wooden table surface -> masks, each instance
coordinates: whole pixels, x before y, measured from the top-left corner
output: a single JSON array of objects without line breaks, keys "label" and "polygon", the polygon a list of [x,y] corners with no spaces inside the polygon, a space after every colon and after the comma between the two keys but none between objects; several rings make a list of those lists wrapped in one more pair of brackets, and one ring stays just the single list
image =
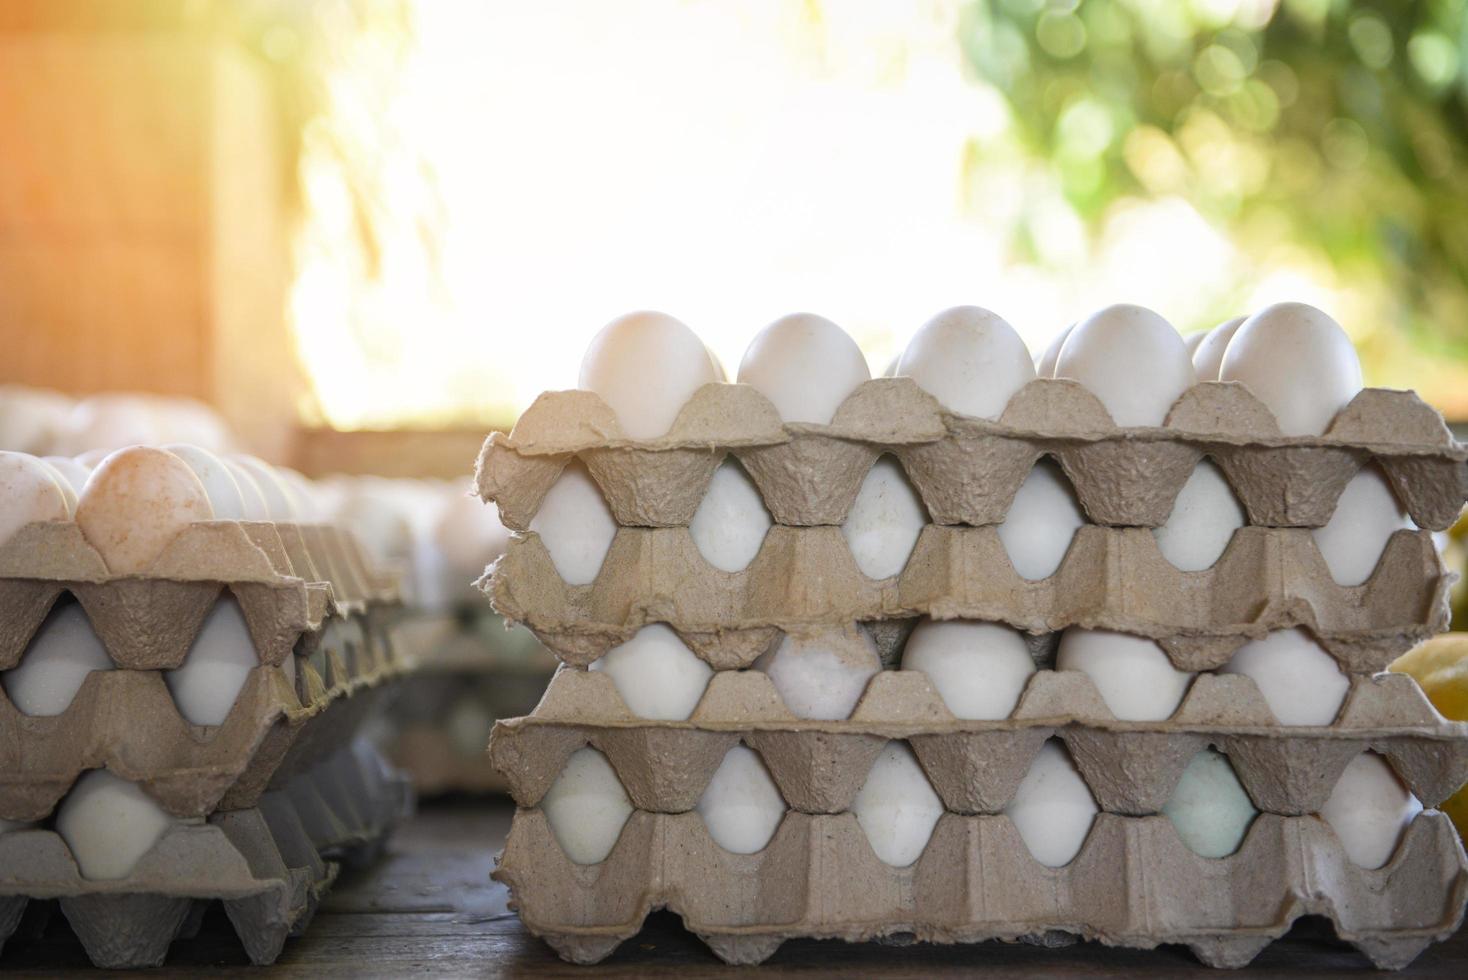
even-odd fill
[{"label": "wooden table surface", "polygon": [[[1268,948],[1246,970],[1222,972],[1203,967],[1182,947],[1147,951],[1119,950],[1085,942],[1057,950],[993,943],[971,946],[848,944],[831,941],[788,941],[763,967],[726,968],[668,912],[652,917],[644,931],[596,968],[564,964],[546,946],[527,933],[506,906],[505,888],[488,880],[495,852],[503,843],[511,811],[507,803],[429,805],[394,837],[384,861],[367,872],[345,872],[304,936],[290,941],[273,968],[251,969],[221,910],[211,910],[197,938],[174,944],[167,967],[142,974],[149,977],[198,976],[239,969],[259,978],[456,976],[625,977],[773,976],[789,973],[811,978],[869,976],[924,978],[982,973],[991,977],[1188,977],[1325,976],[1371,972],[1365,959],[1333,939],[1327,924],[1304,921],[1288,936]],[[54,915],[43,936],[23,942],[18,938],[0,959],[0,975],[20,977],[96,976],[61,915]],[[1468,929],[1430,949],[1397,977],[1468,977],[1468,933]]]}]

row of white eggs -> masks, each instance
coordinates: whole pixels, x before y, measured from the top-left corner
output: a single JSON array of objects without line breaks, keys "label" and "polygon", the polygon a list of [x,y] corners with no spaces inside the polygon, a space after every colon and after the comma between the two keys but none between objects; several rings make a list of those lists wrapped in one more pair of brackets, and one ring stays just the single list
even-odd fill
[{"label": "row of white eggs", "polygon": [[[893,740],[882,748],[851,807],[879,860],[896,867],[907,867],[919,859],[945,809],[909,745]],[[1034,858],[1047,867],[1065,867],[1079,853],[1100,809],[1061,741],[1053,738],[1044,744],[1004,810]],[[1406,828],[1422,808],[1379,754],[1367,751],[1350,761],[1319,814],[1331,826],[1350,860],[1365,868],[1379,868],[1390,860]],[[588,746],[573,753],[539,805],[567,858],[580,865],[601,863],[612,850],[633,807],[612,766],[600,752]],[[1258,812],[1225,756],[1210,747],[1192,758],[1163,810],[1187,847],[1205,858],[1223,858],[1237,851]],[[731,853],[754,854],[768,846],[788,808],[759,754],[741,744],[728,751],[695,807],[715,843]]]},{"label": "row of white eggs", "polygon": [[[924,672],[952,714],[964,720],[999,720],[1010,716],[1037,668],[1021,632],[1003,624],[961,620],[939,621],[924,619],[917,624],[902,650],[901,669]],[[1130,634],[1073,627],[1061,633],[1055,669],[1080,671],[1090,678],[1112,715],[1123,721],[1162,721],[1173,716],[1196,675],[1176,669],[1156,640]],[[1281,726],[1328,726],[1336,719],[1351,683],[1334,658],[1303,628],[1276,631],[1243,645],[1220,671],[1250,677]],[[836,721],[850,716],[871,680],[882,668],[875,644],[859,629],[838,642],[819,634],[809,637],[788,636],[754,662],[754,669],[765,672],[790,711],[799,718]],[[714,672],[666,624],[649,624],[589,666],[607,674],[634,716],[658,720],[687,720],[702,697]]]},{"label": "row of white eggs", "polygon": [[235,440],[218,413],[197,400],[182,397],[120,392],[95,395],[77,400],[56,391],[13,385],[0,385],[0,450],[69,457],[94,452],[110,452],[127,446],[178,443],[197,445],[219,454],[232,450]]}]

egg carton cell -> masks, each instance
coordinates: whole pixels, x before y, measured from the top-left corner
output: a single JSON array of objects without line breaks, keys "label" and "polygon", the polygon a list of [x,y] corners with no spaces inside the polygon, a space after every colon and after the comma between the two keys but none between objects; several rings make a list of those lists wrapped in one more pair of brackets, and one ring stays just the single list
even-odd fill
[{"label": "egg carton cell", "polygon": [[863,383],[844,401],[829,424],[783,423],[767,398],[744,384],[708,384],[696,391],[666,436],[647,440],[625,439],[610,407],[587,391],[546,392],[526,411],[509,434],[492,433],[478,460],[477,485],[482,498],[494,501],[506,526],[524,531],[568,460],[583,459],[622,526],[663,527],[688,525],[721,460],[732,454],[752,477],[776,523],[797,526],[842,524],[867,473],[884,452],[899,459],[935,523],[980,526],[1001,523],[1018,488],[1037,460],[1047,455],[1059,460],[1091,522],[1111,526],[1161,527],[1194,467],[1206,456],[1215,460],[1255,526],[1318,527],[1327,523],[1350,477],[1375,461],[1417,526],[1440,531],[1454,523],[1468,494],[1468,451],[1455,442],[1440,415],[1410,392],[1368,388],[1355,395],[1321,436],[1283,436],[1271,411],[1239,383],[1203,382],[1181,394],[1161,427],[1117,427],[1099,401],[1075,381],[1040,378],[1019,389],[996,422],[954,415],[907,378],[882,378]]},{"label": "egg carton cell", "polygon": [[[1033,582],[1017,573],[995,527],[925,526],[901,574],[875,581],[862,574],[839,527],[773,527],[747,569],[723,572],[705,561],[685,528],[620,528],[596,579],[585,586],[564,583],[544,545],[534,533],[517,538],[481,583],[499,614],[528,628],[565,663],[586,666],[652,622],[668,623],[694,652],[717,670],[746,667],[778,643],[781,634],[855,622],[879,624],[930,617],[1002,622],[1031,634],[1048,634],[1073,626],[1109,629],[1158,639],[1179,669],[1206,670],[1222,666],[1246,641],[1298,625],[1309,629],[1348,672],[1377,672],[1406,650],[1447,627],[1450,582],[1429,532],[1400,530],[1388,539],[1372,575],[1359,585],[1337,585],[1309,529],[1239,527],[1212,568],[1183,572],[1165,559],[1150,528],[1080,527],[1054,574]],[[903,628],[876,629],[883,656],[891,658]]]},{"label": "egg carton cell", "polygon": [[206,904],[219,900],[253,964],[273,963],[289,937],[305,932],[321,898],[335,880],[340,862],[355,862],[376,853],[385,837],[412,807],[405,777],[391,770],[364,742],[337,749],[289,788],[265,794],[250,808],[218,812],[206,819],[176,824],[146,853],[126,877],[112,881],[84,878],[63,837],[53,830],[31,829],[0,834],[0,948],[11,937],[28,902],[54,899],[96,967],[131,968],[162,965],[173,941],[196,930]]},{"label": "egg carton cell", "polygon": [[1060,737],[1102,810],[1127,815],[1155,814],[1164,807],[1191,758],[1210,745],[1225,754],[1258,809],[1289,816],[1319,812],[1348,763],[1363,751],[1377,751],[1424,806],[1435,806],[1468,780],[1468,723],[1448,722],[1437,714],[1410,676],[1392,674],[1355,679],[1336,720],[1328,726],[1280,726],[1250,677],[1202,674],[1194,680],[1171,719],[1155,722],[1118,722],[1087,675],[1076,671],[1041,671],[1032,675],[1011,717],[993,722],[955,719],[924,673],[886,670],[874,676],[849,720],[800,720],[787,708],[767,676],[754,671],[716,674],[689,721],[653,721],[635,716],[603,674],[562,668],[532,715],[496,723],[489,754],[519,806],[538,804],[574,752],[588,745],[605,754],[636,809],[674,814],[694,809],[729,748],[742,743],[759,754],[785,801],[802,813],[837,813],[850,809],[879,752],[890,739],[907,740],[948,811],[959,813],[998,813],[1007,806],[1044,742]]},{"label": "egg carton cell", "polygon": [[24,715],[0,688],[0,819],[28,821],[46,818],[83,772],[104,767],[144,788],[145,792],[176,817],[199,817],[220,808],[236,809],[255,805],[261,794],[347,740],[409,666],[397,650],[374,643],[349,656],[350,648],[321,646],[319,635],[307,635],[292,663],[293,677],[280,666],[260,665],[250,671],[221,725],[193,725],[181,713],[162,671],[98,670],[87,673],[70,704],[59,715]]},{"label": "egg carton cell", "polygon": [[921,856],[907,868],[880,861],[853,814],[787,814],[769,844],[755,854],[733,854],[717,846],[697,813],[633,813],[607,858],[597,865],[578,865],[566,858],[541,810],[520,809],[494,877],[508,885],[522,921],[568,962],[596,963],[638,932],[650,911],[668,907],[726,963],[763,962],[787,939],[801,937],[863,941],[899,934],[938,943],[1012,941],[1060,933],[1117,946],[1152,948],[1165,943],[1187,945],[1206,965],[1242,967],[1304,914],[1329,917],[1338,935],[1379,968],[1399,968],[1459,928],[1468,894],[1468,866],[1451,824],[1441,813],[1424,812],[1408,826],[1389,863],[1373,871],[1351,863],[1330,827],[1318,818],[1260,815],[1237,851],[1226,858],[1203,858],[1186,848],[1168,817],[1098,816],[1078,854],[1063,868],[1045,867],[1031,855],[1009,816],[943,814]]}]

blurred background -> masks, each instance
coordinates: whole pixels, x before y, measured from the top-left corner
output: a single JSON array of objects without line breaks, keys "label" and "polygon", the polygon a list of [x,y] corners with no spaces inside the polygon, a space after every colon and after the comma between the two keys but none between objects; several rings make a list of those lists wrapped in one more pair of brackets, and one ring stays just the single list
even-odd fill
[{"label": "blurred background", "polygon": [[216,408],[245,448],[318,477],[337,472],[462,478],[487,428],[508,426],[540,389],[573,387],[583,343],[612,316],[644,306],[668,311],[698,330],[732,370],[753,332],[782,313],[805,309],[833,318],[859,339],[878,373],[928,315],[955,303],[979,303],[1008,318],[1037,352],[1055,331],[1093,308],[1122,300],[1154,307],[1186,334],[1281,298],[1302,299],[1332,312],[1357,342],[1370,384],[1415,388],[1456,421],[1468,416],[1468,19],[1456,0],[976,0],[661,0],[505,2],[422,0],[9,0],[0,6],[0,381],[82,395],[124,389],[195,398]]}]

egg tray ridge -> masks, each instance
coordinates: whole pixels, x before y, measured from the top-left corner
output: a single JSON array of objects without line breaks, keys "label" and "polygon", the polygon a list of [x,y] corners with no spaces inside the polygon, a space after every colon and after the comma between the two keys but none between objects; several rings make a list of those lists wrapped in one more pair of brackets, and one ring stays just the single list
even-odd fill
[{"label": "egg tray ridge", "polygon": [[1360,586],[1336,585],[1308,529],[1240,527],[1212,569],[1181,572],[1163,557],[1151,529],[1082,526],[1056,572],[1043,581],[1026,581],[1015,571],[996,529],[927,525],[900,575],[877,581],[862,575],[838,527],[772,527],[752,563],[741,572],[723,572],[706,563],[685,528],[619,528],[595,582],[577,587],[564,583],[538,534],[518,536],[480,584],[505,620],[525,625],[565,663],[586,666],[651,622],[666,622],[697,655],[716,669],[744,668],[777,643],[782,633],[804,633],[861,622],[887,626],[872,632],[884,659],[895,657],[911,622],[920,616],[1002,622],[1032,634],[1048,634],[1073,626],[1110,629],[1156,638],[1177,668],[1192,671],[1221,667],[1243,643],[1295,625],[1307,627],[1348,673],[1376,673],[1412,646],[1447,628],[1453,573],[1446,571],[1427,531],[1397,531],[1389,540],[1372,576]]},{"label": "egg tray ridge", "polygon": [[177,817],[200,817],[216,810],[248,807],[278,781],[348,739],[408,668],[407,662],[395,652],[361,653],[350,661],[335,650],[323,650],[297,662],[294,687],[279,669],[261,665],[250,672],[223,724],[216,726],[193,725],[179,713],[160,671],[94,671],[87,676],[69,707],[59,716],[37,717],[21,714],[0,688],[0,818],[25,821],[42,819],[50,814],[84,771],[104,767],[135,783]]},{"label": "egg tray ridge", "polygon": [[742,742],[760,755],[788,806],[803,813],[839,813],[849,809],[882,748],[891,739],[907,740],[948,811],[964,814],[1002,812],[1047,738],[1060,737],[1103,811],[1126,815],[1160,813],[1190,760],[1210,744],[1224,753],[1259,810],[1287,816],[1319,812],[1347,764],[1363,750],[1378,751],[1424,805],[1435,806],[1468,781],[1468,723],[1444,721],[1406,674],[1356,679],[1333,725],[1286,727],[1275,719],[1250,677],[1200,674],[1169,721],[1124,723],[1110,712],[1088,676],[1075,670],[1034,673],[1010,718],[988,721],[955,719],[924,673],[888,670],[874,676],[849,720],[799,720],[787,709],[767,676],[757,672],[717,674],[687,722],[639,719],[627,708],[607,674],[561,669],[532,715],[495,724],[489,755],[519,807],[536,806],[574,752],[589,744],[605,754],[637,809],[675,814],[693,809],[729,749]]},{"label": "egg tray ridge", "polygon": [[638,932],[649,912],[668,907],[725,962],[761,963],[788,938],[807,937],[862,941],[900,933],[942,944],[1052,937],[1058,932],[1117,946],[1151,948],[1166,942],[1187,945],[1206,965],[1242,967],[1302,915],[1326,915],[1339,935],[1381,968],[1402,968],[1432,942],[1445,939],[1460,926],[1468,893],[1468,862],[1449,819],[1433,810],[1417,815],[1387,866],[1371,871],[1351,864],[1329,826],[1316,817],[1258,816],[1235,855],[1206,859],[1187,849],[1166,817],[1099,815],[1077,857],[1064,868],[1047,868],[1033,859],[1008,816],[943,814],[920,858],[908,868],[893,868],[876,858],[854,815],[787,814],[769,844],[755,855],[730,854],[714,843],[697,813],[659,814],[634,811],[607,859],[599,865],[577,866],[564,856],[541,810],[518,810],[494,877],[510,887],[513,907],[529,930],[573,963],[596,963]]},{"label": "egg tray ridge", "polygon": [[396,582],[368,564],[351,534],[326,526],[236,522],[201,522],[184,528],[142,574],[114,575],[74,522],[36,522],[22,528],[0,547],[0,671],[15,666],[56,601],[66,592],[77,599],[117,667],[131,669],[170,669],[181,665],[208,612],[225,589],[238,601],[262,663],[277,667],[305,633],[317,633],[331,614],[345,616],[397,603]]},{"label": "egg tray ridge", "polygon": [[125,880],[95,882],[82,877],[62,837],[53,831],[36,829],[0,835],[0,949],[14,933],[29,902],[55,899],[95,965],[114,969],[162,965],[173,941],[194,934],[210,901],[220,900],[252,963],[260,966],[275,961],[288,937],[302,934],[337,874],[339,863],[360,864],[374,859],[388,833],[411,811],[412,799],[405,777],[387,767],[371,749],[360,743],[340,751],[285,789],[264,795],[254,807],[216,813],[209,820],[172,827]]},{"label": "egg tray ridge", "polygon": [[843,522],[867,473],[883,453],[896,455],[935,523],[980,526],[1001,523],[1018,488],[1040,456],[1058,459],[1092,524],[1161,527],[1187,478],[1206,455],[1217,463],[1255,526],[1319,527],[1328,521],[1347,482],[1364,466],[1376,462],[1419,528],[1442,531],[1455,521],[1468,494],[1468,450],[1453,439],[1440,414],[1411,392],[1377,389],[1361,390],[1321,436],[1283,436],[1271,411],[1240,383],[1200,382],[1178,397],[1161,427],[1117,427],[1097,398],[1073,380],[1038,379],[1016,392],[997,422],[955,415],[907,378],[880,378],[858,385],[827,425],[782,422],[770,401],[747,384],[704,384],[686,403],[666,436],[648,440],[626,439],[611,409],[594,392],[543,392],[508,433],[492,433],[484,443],[475,473],[480,495],[496,503],[503,523],[524,531],[567,461],[579,456],[602,490],[618,523],[625,526],[681,526],[689,524],[717,466],[732,454],[751,476],[776,524],[837,526]]}]

